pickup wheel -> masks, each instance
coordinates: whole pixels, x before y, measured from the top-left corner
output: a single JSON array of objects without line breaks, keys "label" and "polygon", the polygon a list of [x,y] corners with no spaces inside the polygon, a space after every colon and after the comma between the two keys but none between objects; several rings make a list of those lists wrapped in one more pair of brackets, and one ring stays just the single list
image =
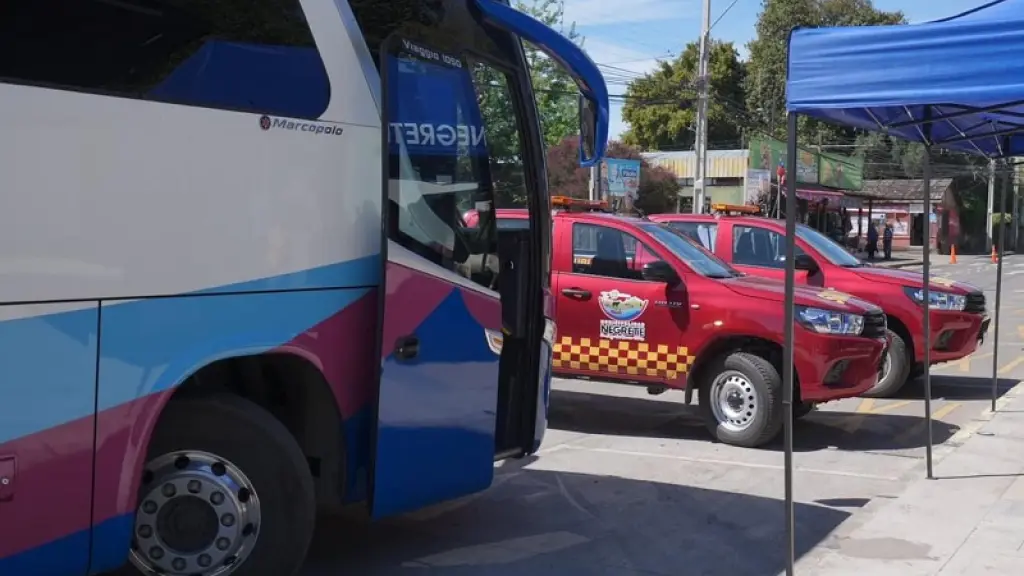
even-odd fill
[{"label": "pickup wheel", "polygon": [[287,429],[267,411],[246,399],[229,394],[173,401],[167,407],[152,437],[140,488],[129,563],[119,574],[164,574],[210,576],[292,576],[300,570],[312,538],[316,511],[313,480],[303,453]]},{"label": "pickup wheel", "polygon": [[876,385],[862,395],[865,397],[876,398],[888,398],[898,392],[908,380],[911,372],[911,364],[906,343],[897,333],[890,330],[888,332],[890,344],[879,372],[879,379]]},{"label": "pickup wheel", "polygon": [[707,377],[700,387],[699,402],[705,425],[714,437],[724,443],[745,447],[758,447],[777,437],[783,423],[782,401],[782,380],[777,370],[769,361],[750,353],[734,352],[717,359],[706,373]]}]

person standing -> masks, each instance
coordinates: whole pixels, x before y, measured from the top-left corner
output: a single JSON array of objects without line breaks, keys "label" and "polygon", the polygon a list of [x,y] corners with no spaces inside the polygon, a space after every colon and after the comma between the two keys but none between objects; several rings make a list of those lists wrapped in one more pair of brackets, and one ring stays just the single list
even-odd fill
[{"label": "person standing", "polygon": [[883,244],[884,260],[891,260],[893,237],[894,232],[892,224],[890,222],[886,222],[883,234]]},{"label": "person standing", "polygon": [[870,222],[868,227],[867,236],[867,242],[866,249],[869,260],[874,260],[875,254],[877,252],[878,232],[875,222]]}]

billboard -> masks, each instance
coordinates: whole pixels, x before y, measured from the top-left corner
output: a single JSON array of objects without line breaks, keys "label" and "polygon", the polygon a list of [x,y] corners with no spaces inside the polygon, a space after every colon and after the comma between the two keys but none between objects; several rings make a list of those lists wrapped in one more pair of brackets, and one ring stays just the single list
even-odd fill
[{"label": "billboard", "polygon": [[640,179],[641,160],[635,160],[606,158],[603,162],[602,173],[604,181],[604,189],[608,197],[620,197],[635,200],[637,196]]},{"label": "billboard", "polygon": [[[760,137],[754,137],[750,142],[749,168],[753,170],[768,170],[777,177],[777,181],[782,181],[787,167],[787,158],[786,143],[772,139]],[[797,182],[807,184],[818,184],[818,157],[815,153],[803,150],[798,150],[797,167]]]},{"label": "billboard", "polygon": [[820,157],[820,165],[819,184],[843,190],[861,190],[863,186],[863,158],[842,156],[841,155],[822,153]]}]

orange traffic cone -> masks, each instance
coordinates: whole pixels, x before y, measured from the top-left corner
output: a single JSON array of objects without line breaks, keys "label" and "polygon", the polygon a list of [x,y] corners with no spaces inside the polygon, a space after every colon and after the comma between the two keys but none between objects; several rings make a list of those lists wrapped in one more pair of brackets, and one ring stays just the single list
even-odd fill
[{"label": "orange traffic cone", "polygon": [[997,255],[996,248],[993,244],[991,255],[991,262],[993,263],[997,263]]},{"label": "orange traffic cone", "polygon": [[957,262],[956,250],[955,245],[951,245],[950,248],[950,264],[956,264]]}]

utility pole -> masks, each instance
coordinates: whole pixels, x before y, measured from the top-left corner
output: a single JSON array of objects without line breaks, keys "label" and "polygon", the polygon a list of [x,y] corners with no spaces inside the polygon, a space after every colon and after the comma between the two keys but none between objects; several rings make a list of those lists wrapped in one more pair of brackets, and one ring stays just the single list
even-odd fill
[{"label": "utility pole", "polygon": [[993,217],[996,179],[996,161],[992,158],[989,163],[988,177],[988,189],[987,208],[986,227],[987,239],[986,251],[991,252],[993,245]]},{"label": "utility pole", "polygon": [[589,199],[592,201],[596,201],[601,199],[601,172],[600,161],[590,168],[590,176]]},{"label": "utility pole", "polygon": [[711,0],[703,0],[703,15],[702,28],[699,45],[698,81],[699,98],[696,123],[697,129],[695,148],[695,156],[693,208],[693,213],[699,214],[703,212],[705,200],[707,165],[708,116],[709,85],[710,81],[709,64],[711,16]]}]

